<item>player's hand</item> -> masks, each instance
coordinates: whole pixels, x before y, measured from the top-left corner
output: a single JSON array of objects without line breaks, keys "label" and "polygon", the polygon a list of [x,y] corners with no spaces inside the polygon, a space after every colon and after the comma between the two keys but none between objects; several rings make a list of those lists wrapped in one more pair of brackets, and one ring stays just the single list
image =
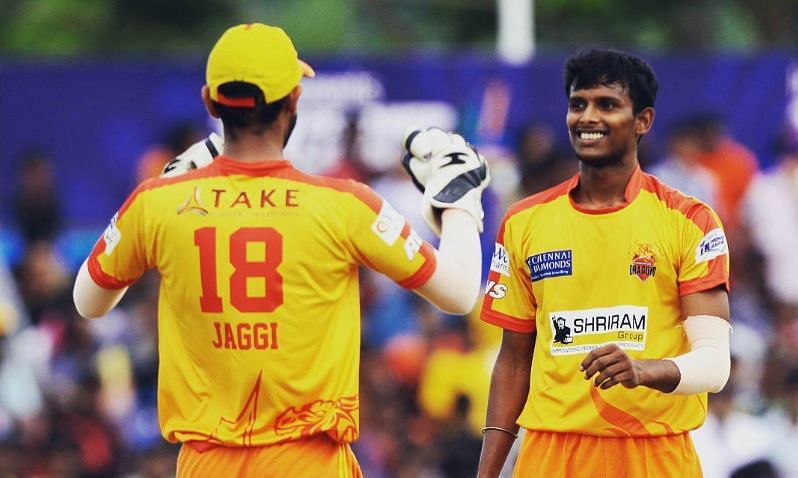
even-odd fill
[{"label": "player's hand", "polygon": [[185,151],[179,155],[165,166],[160,177],[172,177],[180,175],[194,169],[202,168],[211,164],[214,158],[223,152],[223,139],[215,133],[211,133],[208,137],[203,139],[192,145]]},{"label": "player's hand", "polygon": [[589,380],[595,376],[593,385],[602,389],[608,389],[618,384],[622,385],[627,388],[633,388],[641,385],[641,372],[636,361],[631,358],[616,344],[608,344],[590,351],[580,365],[580,370],[585,372],[585,379]]},{"label": "player's hand", "polygon": [[426,130],[415,130],[407,134],[403,143],[407,153],[403,159],[403,165],[418,189],[424,193],[422,204],[422,213],[425,220],[436,234],[441,234],[441,214],[443,209],[454,208],[465,210],[473,216],[481,233],[483,229],[484,214],[480,196],[489,183],[490,177],[487,163],[481,155],[458,134],[448,133],[438,128],[430,128]]}]

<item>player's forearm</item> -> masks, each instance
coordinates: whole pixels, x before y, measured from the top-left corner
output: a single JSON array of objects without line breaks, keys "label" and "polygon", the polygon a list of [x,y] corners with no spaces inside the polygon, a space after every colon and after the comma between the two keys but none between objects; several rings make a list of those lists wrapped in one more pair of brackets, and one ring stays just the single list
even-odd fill
[{"label": "player's forearm", "polygon": [[95,318],[103,316],[112,310],[125,294],[127,287],[120,289],[106,289],[97,285],[91,277],[88,268],[87,264],[85,260],[80,269],[76,278],[73,290],[73,299],[78,313],[85,318]]},{"label": "player's forearm", "polygon": [[481,277],[481,248],[478,231],[473,217],[465,211],[458,209],[445,209],[442,214],[442,220],[443,228],[439,245],[439,250],[453,274],[461,275],[463,279],[463,287],[458,294],[468,304],[467,308],[470,312],[479,296]]},{"label": "player's forearm", "polygon": [[670,393],[678,386],[680,379],[680,372],[676,364],[669,360],[637,360],[636,365],[638,366],[640,377],[640,384],[647,387],[666,393]]},{"label": "player's forearm", "polygon": [[467,314],[472,310],[479,296],[481,275],[481,249],[476,224],[472,216],[466,212],[458,209],[445,209],[442,215],[442,232],[437,257],[437,267],[429,281],[417,291],[445,312],[456,314]]},{"label": "player's forearm", "polygon": [[[521,357],[503,351],[497,359],[492,376],[486,422],[486,426],[499,427],[517,434],[518,428],[516,421],[522,410],[528,396],[530,380],[531,356]],[[491,429],[486,429],[483,435],[483,444],[480,458],[478,474],[478,478],[494,478],[499,476],[515,439],[511,434],[501,430]]]}]

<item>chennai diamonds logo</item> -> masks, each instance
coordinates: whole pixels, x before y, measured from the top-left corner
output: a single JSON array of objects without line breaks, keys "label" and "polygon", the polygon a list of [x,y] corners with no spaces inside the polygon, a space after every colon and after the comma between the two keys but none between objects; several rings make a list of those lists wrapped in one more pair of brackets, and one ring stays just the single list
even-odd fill
[{"label": "chennai diamonds logo", "polygon": [[635,275],[642,281],[654,276],[656,272],[656,255],[652,247],[648,244],[639,244],[636,251],[633,256],[629,271],[629,275]]},{"label": "chennai diamonds logo", "polygon": [[572,250],[559,250],[557,251],[551,251],[529,256],[526,261],[529,268],[531,281],[533,282],[544,279],[562,276],[572,276]]}]

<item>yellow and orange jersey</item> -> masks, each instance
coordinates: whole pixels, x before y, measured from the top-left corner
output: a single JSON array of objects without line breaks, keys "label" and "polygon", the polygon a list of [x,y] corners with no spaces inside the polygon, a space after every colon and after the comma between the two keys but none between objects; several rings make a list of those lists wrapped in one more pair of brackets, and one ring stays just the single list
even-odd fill
[{"label": "yellow and orange jersey", "polygon": [[162,278],[159,300],[159,419],[163,436],[170,441],[196,441],[229,446],[254,446],[271,444],[325,432],[339,442],[351,442],[358,437],[360,323],[358,265],[365,265],[385,274],[406,288],[423,286],[436,268],[434,251],[389,204],[362,183],[307,175],[294,169],[287,160],[248,164],[222,156],[209,166],[174,178],[159,178],[145,181],[127,199],[89,256],[88,269],[95,283],[106,288],[121,288],[137,280],[146,269],[157,268]]},{"label": "yellow and orange jersey", "polygon": [[529,394],[518,424],[531,429],[611,436],[654,436],[675,434],[701,426],[706,414],[707,394],[685,396],[666,394],[644,387],[629,389],[619,386],[599,391],[577,368],[587,352],[606,343],[616,343],[634,359],[659,359],[676,356],[689,351],[680,310],[680,297],[720,286],[728,288],[729,271],[728,246],[718,216],[706,205],[667,186],[638,168],[627,185],[625,206],[603,210],[586,210],[573,203],[569,193],[579,184],[579,175],[553,188],[520,201],[509,208],[499,231],[482,309],[482,320],[516,332],[536,333]]}]

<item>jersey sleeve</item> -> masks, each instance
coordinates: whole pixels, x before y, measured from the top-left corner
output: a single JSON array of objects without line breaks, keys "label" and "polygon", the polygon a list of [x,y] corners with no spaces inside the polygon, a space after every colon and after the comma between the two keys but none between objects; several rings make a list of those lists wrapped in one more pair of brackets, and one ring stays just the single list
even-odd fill
[{"label": "jersey sleeve", "polygon": [[680,267],[678,271],[679,295],[686,295],[711,289],[718,286],[722,286],[729,290],[729,248],[723,227],[716,213],[708,206],[704,204],[699,204],[686,212],[686,220],[681,235]]},{"label": "jersey sleeve", "polygon": [[433,246],[420,238],[403,216],[399,213],[386,201],[367,186],[360,183],[354,183],[354,197],[348,225],[349,230],[348,247],[356,262],[384,274],[406,289],[415,289],[425,284],[436,269],[436,258]]},{"label": "jersey sleeve", "polygon": [[119,289],[127,286],[136,281],[151,265],[149,260],[148,247],[152,246],[152,242],[147,239],[144,224],[144,192],[147,186],[145,181],[128,198],[120,209],[111,219],[109,224],[91,252],[87,261],[88,270],[95,283],[106,289]]},{"label": "jersey sleeve", "polygon": [[536,331],[536,313],[537,305],[534,298],[529,272],[524,260],[520,241],[514,240],[511,228],[511,217],[506,216],[503,221],[497,234],[495,249],[491,261],[481,312],[481,320],[496,325],[508,330],[521,333],[532,333]]}]

